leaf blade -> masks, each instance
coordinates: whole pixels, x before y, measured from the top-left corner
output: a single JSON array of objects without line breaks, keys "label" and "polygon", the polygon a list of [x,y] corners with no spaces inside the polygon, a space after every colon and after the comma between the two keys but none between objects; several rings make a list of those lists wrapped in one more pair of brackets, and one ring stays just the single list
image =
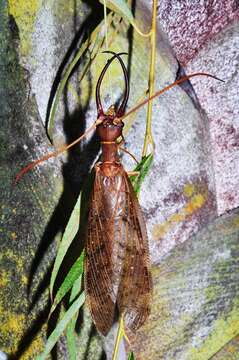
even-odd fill
[{"label": "leaf blade", "polygon": [[40,360],[45,360],[48,355],[51,351],[55,345],[65,329],[75,314],[79,311],[80,307],[84,304],[85,298],[85,294],[83,291],[80,296],[75,301],[66,312],[63,317],[57,325],[47,340],[44,351],[35,359]]},{"label": "leaf blade", "polygon": [[[83,272],[84,254],[84,250],[83,250],[80,256],[75,262],[69,271],[60,287],[57,292],[53,303],[51,307],[50,314],[51,315],[57,306],[71,288],[74,290],[74,283],[82,276]],[[74,292],[73,293],[73,299],[71,295],[70,303],[71,302],[72,302],[76,296],[78,294]]]},{"label": "leaf blade", "polygon": [[130,352],[128,356],[128,360],[134,360],[135,359],[134,356],[133,352]]},{"label": "leaf blade", "polygon": [[50,292],[52,298],[54,284],[59,270],[66,253],[68,249],[76,235],[79,229],[80,219],[81,194],[81,192],[74,207],[64,233],[60,244],[54,264],[51,277],[50,284]]},{"label": "leaf blade", "polygon": [[[75,329],[76,323],[78,316],[79,311],[78,311],[69,323],[66,330],[66,338],[68,351],[70,360],[77,360],[77,353],[76,338]],[[81,284],[82,276],[80,276],[74,283],[74,284],[71,291],[70,299],[70,303],[72,302],[79,293],[81,289]]]},{"label": "leaf blade", "polygon": [[[106,3],[106,7],[116,13],[118,13],[132,25],[139,34],[145,37],[149,36],[151,33],[152,32],[147,33],[143,33],[138,27],[135,21],[135,19],[131,10],[128,6],[127,2],[124,0],[107,0]],[[104,0],[99,0],[99,1],[103,6],[104,4]]]},{"label": "leaf blade", "polygon": [[137,175],[130,176],[130,180],[137,195],[139,193],[140,189],[141,186],[144,180],[150,169],[153,162],[153,155],[152,153],[142,158],[141,162],[138,164],[134,170],[135,172],[139,172],[139,174]]}]

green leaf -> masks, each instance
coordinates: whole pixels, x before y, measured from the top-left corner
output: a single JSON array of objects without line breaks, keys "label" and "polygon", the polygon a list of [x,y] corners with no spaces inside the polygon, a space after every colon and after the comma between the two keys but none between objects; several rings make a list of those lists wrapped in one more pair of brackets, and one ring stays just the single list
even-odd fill
[{"label": "green leaf", "polygon": [[66,253],[68,249],[76,235],[79,229],[80,219],[80,214],[81,196],[81,192],[78,198],[78,199],[70,217],[69,221],[67,225],[64,233],[58,250],[51,277],[50,286],[50,293],[52,297],[53,291],[54,283],[63,260]]},{"label": "green leaf", "polygon": [[139,174],[137,175],[130,176],[130,179],[136,193],[137,194],[139,193],[140,189],[141,186],[145,178],[149,171],[153,161],[153,154],[150,154],[142,158],[141,162],[138,164],[134,170],[135,172],[139,172]]},{"label": "green leaf", "polygon": [[117,13],[120,13],[124,18],[128,20],[128,22],[132,24],[133,21],[134,23],[134,17],[132,13],[130,8],[128,6],[127,2],[124,0],[99,0],[102,5],[104,5],[105,2],[107,8]]},{"label": "green leaf", "polygon": [[37,358],[37,360],[44,360],[49,354],[53,348],[71,320],[78,311],[83,304],[85,300],[85,295],[83,291],[80,296],[75,301],[66,312],[63,317],[57,325],[55,329],[51,334],[47,340],[44,351]]},{"label": "green leaf", "polygon": [[[66,330],[66,334],[67,346],[70,360],[77,360],[77,353],[76,338],[75,327],[78,316],[78,312],[77,312],[72,319],[68,325]],[[70,303],[72,302],[79,293],[81,289],[81,284],[82,276],[80,276],[75,282],[72,288],[70,299]]]},{"label": "green leaf", "polygon": [[[54,311],[56,307],[64,297],[71,288],[74,287],[75,282],[81,277],[83,273],[84,257],[84,250],[83,250],[80,256],[75,262],[66,276],[63,282],[57,292],[53,303],[51,307],[50,314]],[[71,297],[70,302],[72,302],[76,296],[77,296],[79,291],[75,294],[74,298]]]},{"label": "green leaf", "polygon": [[134,360],[134,356],[133,352],[130,352],[128,356],[128,360]]},{"label": "green leaf", "polygon": [[133,15],[130,8],[125,0],[99,0],[102,5],[106,4],[106,7],[116,13],[118,13],[125,19],[134,27],[137,32],[143,36],[148,36],[151,34],[146,34],[142,32],[141,31],[138,27],[136,23]]},{"label": "green leaf", "polygon": [[77,351],[76,340],[75,327],[78,315],[78,313],[77,313],[67,326],[66,332],[67,350],[68,348],[69,358],[71,360],[77,360]]},{"label": "green leaf", "polygon": [[82,269],[81,275],[76,279],[74,283],[72,288],[70,297],[69,302],[71,304],[79,294],[81,290],[82,278],[83,271],[84,265],[84,249],[83,252],[83,257],[81,265]]}]

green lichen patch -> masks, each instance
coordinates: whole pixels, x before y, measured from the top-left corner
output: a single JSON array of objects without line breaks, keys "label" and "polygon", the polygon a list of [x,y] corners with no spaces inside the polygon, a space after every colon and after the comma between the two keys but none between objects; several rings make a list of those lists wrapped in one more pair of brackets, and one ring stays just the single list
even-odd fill
[{"label": "green lichen patch", "polygon": [[9,12],[14,18],[16,22],[19,29],[20,43],[20,52],[22,56],[26,56],[30,54],[32,44],[31,41],[31,36],[34,30],[34,26],[37,14],[38,11],[42,3],[42,0],[33,0],[29,1],[21,0],[9,0]]}]

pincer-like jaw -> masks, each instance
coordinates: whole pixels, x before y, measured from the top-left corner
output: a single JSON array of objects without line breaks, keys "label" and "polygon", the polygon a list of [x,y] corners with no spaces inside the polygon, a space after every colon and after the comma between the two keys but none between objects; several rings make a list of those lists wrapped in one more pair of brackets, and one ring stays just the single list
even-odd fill
[{"label": "pincer-like jaw", "polygon": [[[114,113],[115,122],[118,123],[118,118],[122,117],[125,111],[125,110],[129,95],[129,83],[127,70],[120,56],[121,55],[126,53],[121,53],[117,54],[113,52],[109,51],[107,52],[109,53],[113,53],[113,58],[109,59],[107,63],[103,69],[98,80],[96,88],[96,101],[98,117],[99,118],[103,117],[108,115],[110,109],[113,109]],[[111,106],[109,110],[105,113],[102,106],[100,95],[100,89],[103,78],[108,68],[112,62],[116,57],[119,61],[121,65],[123,71],[125,82],[125,90],[123,99],[120,105],[117,110],[115,110],[115,106]]]}]

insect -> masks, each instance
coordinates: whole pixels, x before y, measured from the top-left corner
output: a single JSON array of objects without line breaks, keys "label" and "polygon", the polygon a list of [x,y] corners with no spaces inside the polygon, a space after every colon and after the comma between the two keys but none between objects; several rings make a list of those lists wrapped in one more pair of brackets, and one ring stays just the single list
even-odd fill
[{"label": "insect", "polygon": [[[129,94],[129,85],[127,71],[120,55],[115,54],[104,67],[98,81],[96,88],[96,100],[99,123],[96,130],[100,138],[102,149],[102,162],[96,164],[94,185],[90,201],[86,244],[85,283],[86,295],[93,320],[97,328],[103,335],[107,334],[112,325],[116,309],[123,315],[125,328],[134,332],[144,323],[149,314],[152,283],[149,261],[148,241],[145,223],[141,209],[128,176],[119,160],[117,140],[121,137],[124,124],[121,119],[124,113]],[[105,114],[102,106],[100,96],[100,86],[105,73],[109,66],[116,57],[119,61],[124,74],[125,84],[125,92],[121,105],[116,109],[112,105]]]}]

